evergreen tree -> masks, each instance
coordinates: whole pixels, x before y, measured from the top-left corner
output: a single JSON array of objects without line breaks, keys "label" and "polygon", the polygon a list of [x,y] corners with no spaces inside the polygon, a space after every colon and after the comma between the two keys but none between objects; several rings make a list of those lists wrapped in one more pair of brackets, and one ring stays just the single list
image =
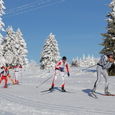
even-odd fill
[{"label": "evergreen tree", "polygon": [[84,53],[83,56],[83,57],[79,59],[77,59],[77,65],[81,67],[89,67],[95,65],[96,65],[99,60],[99,59],[94,57],[93,54],[91,57],[90,55],[86,56],[85,55]]},{"label": "evergreen tree", "polygon": [[15,53],[17,53],[15,47],[15,32],[14,32],[12,27],[8,27],[6,30],[7,35],[6,36],[3,43],[3,55],[6,61],[6,63],[11,64],[13,64],[13,61],[15,57]]},{"label": "evergreen tree", "polygon": [[[3,0],[0,0],[0,31],[4,31],[4,28],[5,24],[3,22],[1,17],[5,14],[4,11],[5,8]],[[2,47],[3,37],[1,33],[0,34],[0,67],[4,65],[5,65],[5,60],[3,56],[3,45]]]},{"label": "evergreen tree", "polygon": [[[102,46],[104,46],[104,47],[101,51],[102,54],[106,54],[108,51],[112,51],[114,54],[114,58],[115,56],[115,0],[111,0],[113,1],[109,4],[109,6],[111,9],[112,10],[108,13],[107,17],[108,17],[107,21],[108,23],[107,28],[107,32],[101,35],[104,36],[104,43],[103,41]],[[115,69],[110,68],[112,69],[109,71],[111,71],[111,75],[114,74],[115,76]],[[113,66],[115,66],[114,64]]]},{"label": "evergreen tree", "polygon": [[49,35],[47,40],[46,41],[44,45],[43,50],[41,54],[40,65],[41,69],[44,69],[49,67],[53,67],[60,58],[59,47],[58,49],[58,44],[55,38],[55,34],[54,36],[51,32],[50,35]]},{"label": "evergreen tree", "polygon": [[27,63],[26,55],[27,53],[26,44],[24,40],[21,32],[19,28],[16,32],[14,32],[12,27],[8,27],[6,30],[7,34],[3,44],[3,52],[4,58],[5,58],[7,63],[13,65],[26,65]]},{"label": "evergreen tree", "polygon": [[5,8],[3,0],[0,0],[0,30],[4,31],[4,27],[5,25],[3,21],[2,20],[1,15],[2,17],[5,13],[4,10]]},{"label": "evergreen tree", "polygon": [[0,67],[5,65],[5,60],[3,56],[3,48],[2,44],[3,40],[3,37],[0,33]]},{"label": "evergreen tree", "polygon": [[77,58],[73,58],[72,61],[71,66],[74,67],[78,67],[78,59]]},{"label": "evergreen tree", "polygon": [[23,37],[23,35],[20,29],[17,29],[16,34],[16,45],[15,46],[17,50],[17,54],[18,56],[16,60],[15,59],[15,64],[21,65],[19,64],[23,65],[26,65],[28,62],[27,56],[28,50],[27,49],[27,45]]}]

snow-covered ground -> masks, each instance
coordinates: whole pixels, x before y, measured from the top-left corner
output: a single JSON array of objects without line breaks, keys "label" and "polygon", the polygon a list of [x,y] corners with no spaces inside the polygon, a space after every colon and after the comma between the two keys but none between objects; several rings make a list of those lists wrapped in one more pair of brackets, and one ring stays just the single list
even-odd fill
[{"label": "snow-covered ground", "polygon": [[[46,80],[52,76],[52,72],[49,72],[35,69],[34,73],[31,71],[25,71],[20,78],[21,83],[19,84],[21,85],[10,85],[9,88],[5,88],[7,89],[2,88],[3,84],[0,85],[0,115],[115,115],[115,96],[103,96],[99,94],[95,94],[97,95],[97,99],[92,97],[88,95],[93,86],[94,83],[96,79],[96,75],[95,68],[91,69],[87,71],[81,71],[81,68],[72,68],[71,71],[71,75],[70,77],[66,77],[66,85],[65,89],[69,92],[62,93],[64,92],[60,92],[60,83],[61,85],[60,78],[59,78],[56,83],[57,84],[54,91],[49,93],[50,92],[40,92],[46,90],[50,87],[51,82],[51,78],[46,82],[43,85],[42,83]],[[115,94],[115,77],[110,77],[110,91]],[[97,90],[97,92],[102,93],[103,93],[104,84],[103,79],[103,77]]]}]

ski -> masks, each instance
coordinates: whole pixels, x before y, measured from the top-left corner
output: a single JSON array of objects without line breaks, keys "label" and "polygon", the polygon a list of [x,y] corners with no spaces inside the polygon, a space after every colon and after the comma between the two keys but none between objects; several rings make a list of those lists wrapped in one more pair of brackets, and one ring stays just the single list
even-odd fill
[{"label": "ski", "polygon": [[111,94],[107,94],[96,92],[94,93],[104,96],[115,96],[115,94],[109,93]]},{"label": "ski", "polygon": [[57,90],[64,93],[67,93],[69,91],[58,89]]},{"label": "ski", "polygon": [[49,90],[50,89],[41,91],[41,93],[46,92],[53,92],[54,90],[55,89]]},{"label": "ski", "polygon": [[[51,90],[47,89],[49,90],[45,90],[41,91],[41,93],[48,92],[49,92],[49,93],[54,91],[54,89]],[[56,89],[59,91],[65,93],[71,93],[73,92],[65,91],[67,90],[63,91],[60,89]]]},{"label": "ski", "polygon": [[60,90],[60,92],[65,93],[71,93],[73,92],[65,91]]},{"label": "ski", "polygon": [[92,91],[88,93],[89,96],[96,99],[98,98],[96,94],[94,93],[96,92],[92,92]]},{"label": "ski", "polygon": [[103,96],[115,96],[115,94],[100,94]]},{"label": "ski", "polygon": [[58,88],[57,89],[57,90],[63,93],[73,93],[71,92],[66,90],[62,90]]}]

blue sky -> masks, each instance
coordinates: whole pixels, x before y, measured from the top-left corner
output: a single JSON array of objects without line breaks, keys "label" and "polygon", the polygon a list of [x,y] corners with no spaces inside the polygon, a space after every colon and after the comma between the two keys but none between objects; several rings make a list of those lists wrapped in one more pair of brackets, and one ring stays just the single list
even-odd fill
[{"label": "blue sky", "polygon": [[[109,4],[111,0],[49,0],[50,2],[48,5],[47,0],[5,0],[5,4],[6,8],[6,15],[3,16],[3,19],[6,26],[13,26],[14,30],[15,30],[19,27],[21,30],[24,36],[24,38],[27,43],[28,50],[29,52],[27,57],[31,60],[36,60],[38,63],[40,56],[40,54],[44,44],[44,42],[48,36],[51,32],[56,35],[56,39],[58,42],[61,55],[62,56],[64,55],[68,57],[70,61],[73,57],[81,57],[83,53],[84,54],[88,55],[89,54],[94,54],[94,56],[98,57],[99,55],[99,51],[103,48],[98,44],[102,43],[102,41],[103,37],[99,34],[107,32],[106,31],[106,26],[107,24],[105,18],[106,20],[106,15],[110,9],[108,8],[108,4]],[[33,7],[36,9],[32,9],[34,8],[28,5],[32,3],[36,2],[35,6]],[[36,4],[42,2],[44,2],[44,7]],[[23,5],[27,5],[28,9],[23,10]],[[8,11],[14,11],[11,13],[7,14]],[[20,9],[21,7],[21,11],[19,11]]]}]

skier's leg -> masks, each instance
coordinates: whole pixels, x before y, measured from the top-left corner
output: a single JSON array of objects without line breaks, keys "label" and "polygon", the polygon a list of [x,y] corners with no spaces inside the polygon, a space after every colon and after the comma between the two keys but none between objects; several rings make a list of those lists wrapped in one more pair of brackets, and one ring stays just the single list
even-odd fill
[{"label": "skier's leg", "polygon": [[5,88],[7,88],[7,83],[8,79],[7,81],[7,76],[3,76],[5,77],[3,78],[5,82],[4,87]]},{"label": "skier's leg", "polygon": [[7,80],[9,80],[13,83],[11,84],[15,84],[15,80],[11,78],[13,77],[9,74],[7,76]]},{"label": "skier's leg", "polygon": [[0,80],[0,84],[1,83],[3,79],[3,75]]},{"label": "skier's leg", "polygon": [[65,85],[65,72],[61,72],[62,82],[61,88],[63,92],[67,91],[64,89]]},{"label": "skier's leg", "polygon": [[103,70],[103,73],[102,73],[105,80],[105,89],[104,90],[105,94],[108,94],[109,93],[108,90],[109,85],[108,80],[108,75],[107,70]]},{"label": "skier's leg", "polygon": [[1,78],[3,77],[0,77],[0,84],[2,80]]},{"label": "skier's leg", "polygon": [[56,70],[53,76],[52,85],[51,83],[51,88],[48,89],[51,90],[53,89],[55,85],[55,81],[57,78],[58,71]]},{"label": "skier's leg", "polygon": [[19,74],[19,72],[15,72],[15,84],[18,84],[19,82],[18,78]]},{"label": "skier's leg", "polygon": [[93,91],[94,92],[95,92],[98,85],[100,81],[101,77],[102,67],[101,66],[97,66],[97,78],[94,84]]}]

